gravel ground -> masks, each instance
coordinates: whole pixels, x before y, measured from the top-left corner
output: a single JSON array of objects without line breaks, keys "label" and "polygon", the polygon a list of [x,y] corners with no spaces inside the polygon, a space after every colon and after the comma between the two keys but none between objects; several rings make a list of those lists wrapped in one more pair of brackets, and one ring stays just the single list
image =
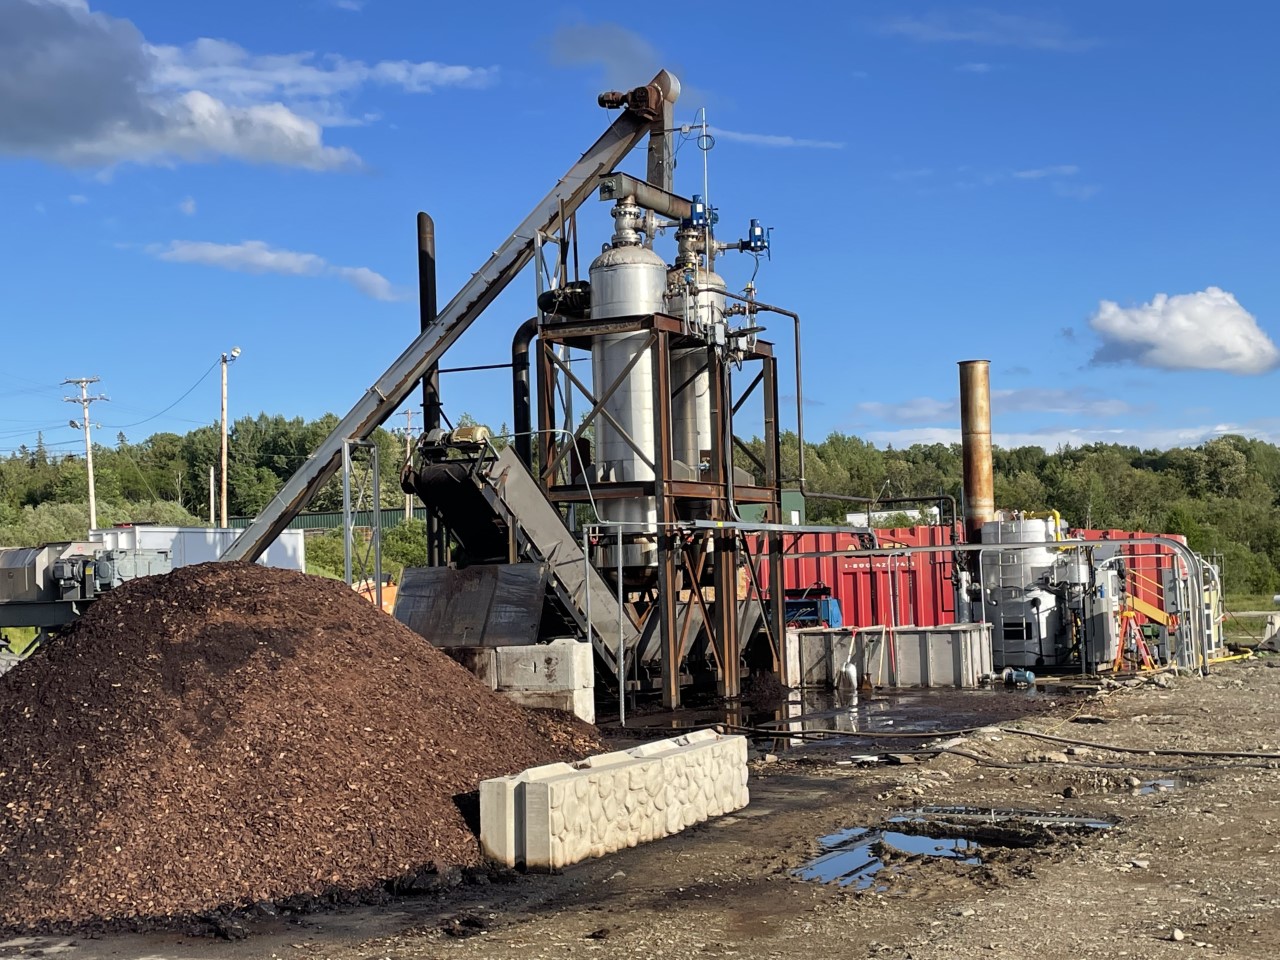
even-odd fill
[{"label": "gravel ground", "polygon": [[[1268,667],[1277,660],[1224,665],[1211,676],[1116,690],[1098,697],[1062,696],[1048,712],[1001,725],[1135,749],[1133,753],[1070,747],[992,728],[969,735],[948,753],[913,763],[859,767],[846,762],[866,747],[849,743],[790,751],[753,764],[750,807],[669,840],[576,867],[556,877],[478,877],[438,897],[321,915],[263,920],[247,939],[230,944],[128,936],[96,941],[30,940],[22,950],[55,950],[72,957],[239,958],[519,958],[612,957],[715,958],[858,957],[923,960],[978,957],[1071,960],[1084,957],[1170,958],[1182,955],[1249,958],[1280,957],[1280,757],[1248,759],[1161,756],[1148,751],[1164,749],[1275,753],[1280,745],[1280,671]],[[1015,808],[1111,819],[1112,830],[998,832],[983,844],[981,864],[900,855],[869,891],[794,879],[793,872],[819,851],[818,838],[845,828],[881,825],[894,812],[926,804]],[[1171,790],[1133,788],[1156,778],[1177,780]]]}]

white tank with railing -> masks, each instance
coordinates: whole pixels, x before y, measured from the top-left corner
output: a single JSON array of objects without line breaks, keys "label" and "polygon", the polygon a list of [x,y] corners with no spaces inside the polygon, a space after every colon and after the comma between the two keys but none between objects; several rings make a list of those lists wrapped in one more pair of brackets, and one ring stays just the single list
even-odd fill
[{"label": "white tank with railing", "polygon": [[1056,539],[1055,521],[1036,518],[988,521],[982,528],[982,542],[989,547],[982,552],[983,579],[987,601],[987,618],[993,625],[993,658],[996,667],[1036,667],[1053,658],[1058,616],[1055,596],[1045,589],[1057,558],[1056,551],[1047,546],[1013,550],[999,550],[999,544],[1041,543]]}]

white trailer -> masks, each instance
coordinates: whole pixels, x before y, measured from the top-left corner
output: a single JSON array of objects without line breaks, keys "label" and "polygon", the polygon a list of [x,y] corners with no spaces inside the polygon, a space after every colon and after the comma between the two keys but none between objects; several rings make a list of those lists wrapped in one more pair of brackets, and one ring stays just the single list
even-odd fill
[{"label": "white trailer", "polygon": [[[103,549],[168,551],[173,568],[218,560],[241,533],[240,529],[141,525],[92,530],[89,536],[90,542],[103,545]],[[285,530],[265,550],[258,561],[264,565],[305,572],[304,534],[302,530]]]}]

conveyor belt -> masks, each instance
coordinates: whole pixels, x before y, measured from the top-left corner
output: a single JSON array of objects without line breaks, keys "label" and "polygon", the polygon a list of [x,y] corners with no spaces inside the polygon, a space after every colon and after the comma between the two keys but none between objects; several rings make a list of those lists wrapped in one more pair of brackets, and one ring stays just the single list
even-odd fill
[{"label": "conveyor belt", "polygon": [[508,562],[510,544],[509,529],[504,519],[497,515],[482,492],[483,480],[473,475],[473,464],[455,461],[428,465],[412,474],[412,484],[415,492],[424,504],[440,513],[448,528],[464,550],[466,563],[470,565]]},{"label": "conveyor belt", "polygon": [[[462,546],[469,564],[503,563],[510,559],[513,531],[515,550],[521,559],[545,566],[549,574],[549,585],[562,606],[585,634],[589,615],[593,644],[611,670],[616,670],[619,624],[617,595],[595,569],[584,564],[583,549],[512,448],[507,448],[480,467],[463,461],[429,465],[411,475],[412,487],[426,505],[440,512],[445,525]],[[635,625],[625,611],[621,621],[623,643],[630,658],[640,639]]]},{"label": "conveyor belt", "polygon": [[[515,530],[521,552],[530,559],[548,564],[553,588],[584,631],[589,607],[593,641],[597,651],[611,669],[616,669],[616,652],[619,634],[619,614],[617,596],[595,568],[586,564],[580,543],[566,527],[561,517],[512,448],[505,448],[491,464],[483,476],[483,493],[495,512],[505,517]],[[638,631],[625,610],[622,617],[622,638],[629,656],[639,641]]]}]

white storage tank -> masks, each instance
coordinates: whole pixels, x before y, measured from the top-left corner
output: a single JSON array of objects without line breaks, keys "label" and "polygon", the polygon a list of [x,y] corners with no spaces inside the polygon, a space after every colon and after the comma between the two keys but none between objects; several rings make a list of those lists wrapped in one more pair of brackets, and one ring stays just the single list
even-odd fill
[{"label": "white storage tank", "polygon": [[[995,667],[1041,667],[1055,657],[1054,647],[1058,615],[1055,595],[1043,588],[1057,560],[1056,550],[1048,546],[1016,550],[985,549],[982,554],[983,580],[987,595],[986,617],[993,625],[992,647]],[[986,545],[1040,543],[1056,539],[1053,521],[1044,519],[991,520],[982,526],[982,542]]]},{"label": "white storage tank", "polygon": [[[636,229],[642,222],[640,209],[621,202],[613,211],[616,225],[613,241],[590,266],[592,320],[663,313],[667,281],[667,265],[659,255],[642,245]],[[656,462],[654,387],[652,352],[644,349],[650,337],[646,331],[598,337],[592,347],[593,391],[601,397],[639,353],[644,352],[603,407],[651,462]],[[596,420],[594,460],[600,482],[653,481],[656,476],[624,436],[605,416]],[[603,521],[626,524],[625,533],[640,533],[657,527],[657,508],[653,496],[630,499],[606,499],[597,504]],[[624,548],[624,564],[631,567],[652,563],[656,547],[636,545]],[[610,555],[605,565],[616,562]]]},{"label": "white storage tank", "polygon": [[[725,339],[725,281],[721,276],[701,266],[673,269],[668,276],[668,288],[673,292],[667,310],[669,314],[682,320],[690,334],[704,338],[709,346],[673,349],[671,358],[672,400],[672,442],[674,459],[690,472],[684,479],[703,480],[702,465],[709,462],[712,445],[712,400],[708,367],[709,347]],[[691,275],[696,293],[690,293],[685,274]]]}]

